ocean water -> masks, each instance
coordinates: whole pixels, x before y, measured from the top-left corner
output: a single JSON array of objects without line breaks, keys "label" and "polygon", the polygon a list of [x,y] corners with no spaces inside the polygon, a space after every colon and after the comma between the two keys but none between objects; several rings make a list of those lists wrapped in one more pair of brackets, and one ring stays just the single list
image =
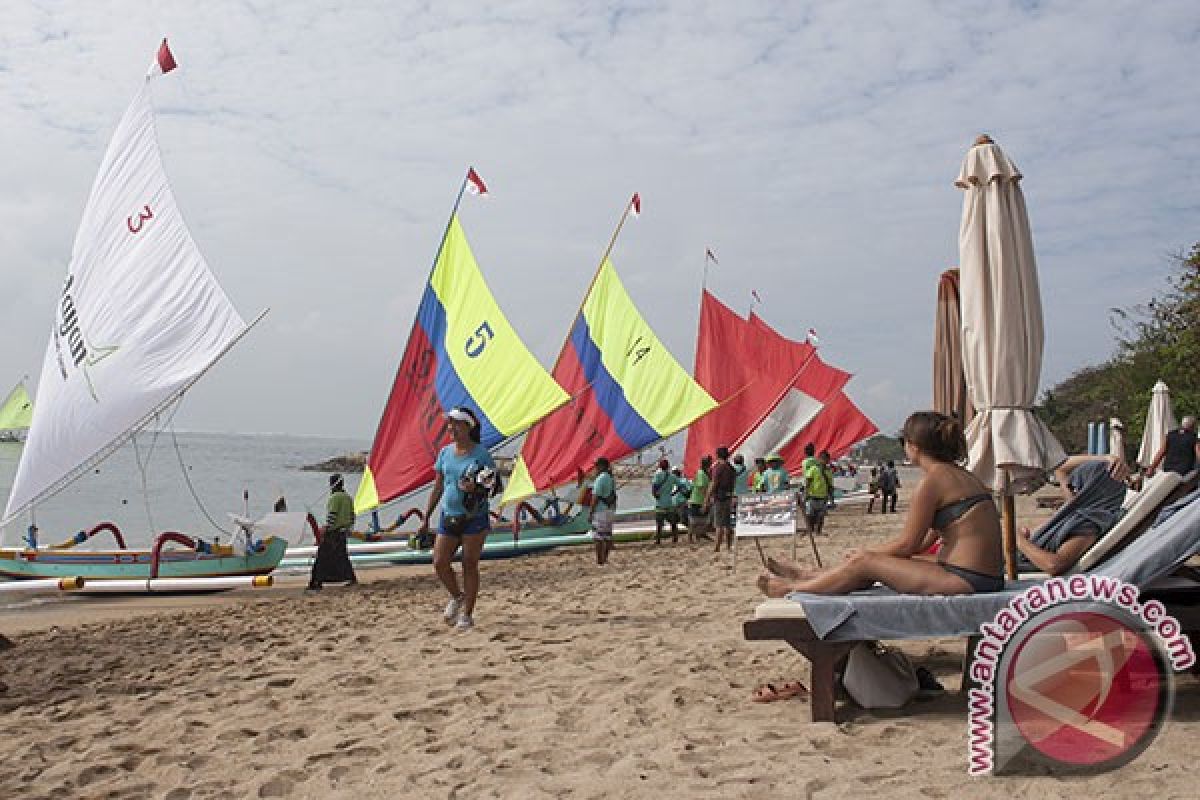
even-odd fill
[{"label": "ocean water", "polygon": [[[111,521],[121,529],[129,546],[148,546],[156,532],[171,530],[228,542],[228,536],[206,519],[206,510],[220,528],[231,529],[228,512],[244,514],[248,505],[252,518],[271,510],[276,498],[282,493],[290,510],[311,510],[322,521],[328,488],[327,473],[300,470],[299,466],[370,448],[367,440],[259,434],[166,433],[143,433],[126,445],[59,494],[39,504],[33,512],[42,546],[61,541],[100,522]],[[0,495],[7,499],[21,453],[22,444],[0,443]],[[4,528],[2,541],[5,546],[19,545],[31,518],[28,512]],[[347,490],[353,495],[360,475],[346,474]],[[112,546],[106,534],[97,536],[97,547]],[[188,485],[188,478],[194,488],[198,503]]]}]

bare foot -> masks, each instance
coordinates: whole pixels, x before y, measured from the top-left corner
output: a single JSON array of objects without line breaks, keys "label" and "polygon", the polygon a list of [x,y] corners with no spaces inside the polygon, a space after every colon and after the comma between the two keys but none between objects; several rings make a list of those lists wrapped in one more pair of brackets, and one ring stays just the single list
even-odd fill
[{"label": "bare foot", "polygon": [[784,562],[772,557],[768,557],[766,563],[767,570],[776,576],[796,580],[802,580],[811,577],[809,573],[798,565]]},{"label": "bare foot", "polygon": [[794,591],[791,585],[786,579],[767,573],[760,575],[757,581],[757,586],[767,597],[778,598],[784,597]]}]

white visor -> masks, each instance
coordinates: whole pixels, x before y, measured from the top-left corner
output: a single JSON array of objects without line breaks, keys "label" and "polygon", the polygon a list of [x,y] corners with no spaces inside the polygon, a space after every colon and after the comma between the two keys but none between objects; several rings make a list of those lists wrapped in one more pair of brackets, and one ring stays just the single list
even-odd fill
[{"label": "white visor", "polygon": [[446,413],[446,418],[449,420],[455,420],[467,423],[472,426],[476,425],[477,423],[470,413],[460,408],[455,408]]}]

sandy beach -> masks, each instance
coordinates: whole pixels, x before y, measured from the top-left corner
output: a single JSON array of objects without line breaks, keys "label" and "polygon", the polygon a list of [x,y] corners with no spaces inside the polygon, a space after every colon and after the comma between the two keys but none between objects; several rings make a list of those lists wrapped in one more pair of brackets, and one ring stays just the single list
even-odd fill
[{"label": "sandy beach", "polygon": [[[8,756],[0,767],[0,787],[7,796],[93,798],[538,798],[850,797],[871,793],[897,797],[1008,797],[1028,791],[1040,797],[1195,797],[1199,770],[1191,758],[1200,700],[1194,677],[1180,678],[1174,720],[1145,755],[1113,776],[968,779],[966,771],[966,706],[957,689],[963,641],[916,642],[903,648],[934,672],[951,691],[898,712],[868,712],[843,705],[839,723],[809,723],[805,699],[751,703],[753,688],[766,681],[807,680],[805,662],[784,646],[743,642],[740,626],[760,600],[752,583],[759,570],[752,546],[744,551],[736,574],[726,556],[715,560],[707,545],[622,545],[608,568],[598,569],[585,547],[509,562],[486,562],[476,630],[460,635],[440,620],[445,597],[427,567],[363,571],[364,586],[304,597],[297,579],[269,591],[209,597],[82,601],[4,612],[0,627],[18,646],[2,655],[0,722]],[[845,509],[832,515],[820,545],[825,560],[889,535],[903,518]],[[1033,520],[1032,501],[1022,500],[1022,520]]]}]

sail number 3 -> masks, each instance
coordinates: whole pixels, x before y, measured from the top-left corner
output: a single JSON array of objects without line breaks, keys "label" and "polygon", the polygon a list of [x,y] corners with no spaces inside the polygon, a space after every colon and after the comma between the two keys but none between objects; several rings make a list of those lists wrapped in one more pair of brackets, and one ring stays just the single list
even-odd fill
[{"label": "sail number 3", "polygon": [[485,320],[477,329],[474,334],[468,337],[465,343],[465,352],[468,357],[475,358],[481,355],[484,351],[489,341],[493,340],[495,335],[489,323]]},{"label": "sail number 3", "polygon": [[149,205],[144,205],[142,210],[137,213],[136,221],[133,215],[127,216],[127,228],[131,234],[136,234],[140,232],[145,222],[153,218],[153,211]]}]

